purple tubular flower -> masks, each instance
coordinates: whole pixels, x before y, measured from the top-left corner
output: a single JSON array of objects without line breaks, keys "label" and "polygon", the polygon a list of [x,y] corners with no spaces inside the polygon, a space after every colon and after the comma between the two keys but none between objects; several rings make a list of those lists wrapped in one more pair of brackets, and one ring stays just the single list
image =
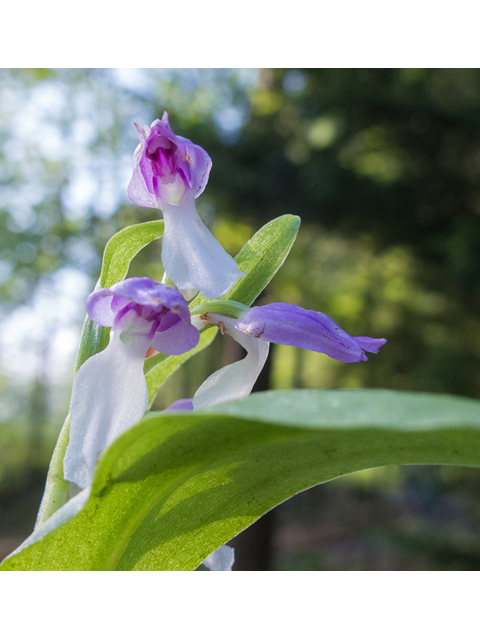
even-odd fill
[{"label": "purple tubular flower", "polygon": [[306,310],[298,306],[286,303],[274,303],[252,308],[237,321],[236,328],[249,335],[274,343],[294,346],[323,353],[334,359],[349,363],[369,360],[364,352],[377,353],[386,340],[366,337],[353,337],[336,324],[331,318],[322,313],[310,310]]},{"label": "purple tubular flower", "polygon": [[188,192],[196,198],[202,193],[207,183],[212,164],[210,157],[201,147],[184,138],[173,133],[169,125],[167,112],[164,112],[162,120],[156,119],[150,127],[135,124],[140,142],[134,154],[134,172],[127,191],[129,199],[141,206],[162,208],[162,203],[178,206]]},{"label": "purple tubular flower", "polygon": [[109,288],[100,289],[91,294],[87,301],[87,312],[96,324],[112,327],[109,343],[105,349],[88,359],[80,368],[74,378],[70,408],[70,421],[69,441],[64,459],[64,478],[85,490],[90,486],[98,457],[114,440],[143,417],[148,403],[148,393],[143,370],[146,352],[150,346],[163,353],[170,355],[182,354],[195,347],[199,340],[199,331],[190,324],[190,312],[182,294],[172,287],[158,283],[148,278],[131,278],[118,283]]},{"label": "purple tubular flower", "polygon": [[199,331],[190,324],[190,312],[187,304],[181,293],[174,288],[157,282],[147,277],[125,279],[111,287],[97,290],[88,297],[86,306],[88,314],[93,321],[102,326],[112,327],[133,339],[142,339],[147,345],[145,351],[150,346],[162,353],[169,355],[179,355],[195,347],[199,340]]},{"label": "purple tubular flower", "polygon": [[127,190],[129,199],[137,205],[162,209],[165,225],[162,243],[162,259],[167,276],[181,289],[200,290],[205,297],[214,298],[224,294],[243,273],[239,272],[234,259],[228,254],[210,232],[198,215],[194,201],[203,191],[207,183],[212,164],[210,157],[201,147],[171,131],[168,121],[168,115],[165,111],[162,120],[155,120],[150,127],[135,125],[138,133],[140,142],[134,154],[133,163],[133,174]]}]

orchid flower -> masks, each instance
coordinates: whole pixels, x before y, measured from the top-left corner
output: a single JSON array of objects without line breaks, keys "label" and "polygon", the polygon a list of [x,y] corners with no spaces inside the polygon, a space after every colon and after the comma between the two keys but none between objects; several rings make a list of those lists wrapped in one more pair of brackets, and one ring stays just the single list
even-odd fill
[{"label": "orchid flower", "polygon": [[127,279],[112,286],[94,291],[87,299],[87,313],[93,321],[102,326],[112,327],[109,344],[104,350],[88,359],[80,368],[74,378],[70,408],[71,419],[68,445],[64,459],[64,478],[84,489],[90,486],[98,456],[122,433],[141,419],[147,407],[148,395],[143,369],[146,352],[150,346],[164,354],[177,355],[187,352],[196,346],[199,340],[199,330],[191,325],[189,309],[181,293],[174,288],[157,282],[148,277]]},{"label": "orchid flower", "polygon": [[241,360],[218,370],[203,383],[194,395],[193,406],[197,409],[248,396],[252,389],[267,359],[270,343],[289,345],[323,353],[334,359],[344,362],[358,362],[368,360],[365,352],[377,353],[386,340],[366,337],[352,337],[325,314],[285,303],[275,303],[252,308],[237,319],[214,313],[205,313],[194,318],[194,323],[198,326],[213,324],[219,326],[222,332],[230,335],[247,351],[247,355]]},{"label": "orchid flower", "polygon": [[194,201],[205,189],[212,164],[210,157],[201,147],[184,138],[173,133],[168,122],[168,115],[165,111],[161,120],[155,120],[151,126],[135,124],[140,142],[133,156],[133,174],[127,190],[129,199],[137,205],[161,209],[165,223],[162,245],[162,260],[167,276],[180,290],[199,289],[206,298],[215,298],[224,294],[243,273],[238,270],[236,262],[223,248],[208,229],[198,215]]}]

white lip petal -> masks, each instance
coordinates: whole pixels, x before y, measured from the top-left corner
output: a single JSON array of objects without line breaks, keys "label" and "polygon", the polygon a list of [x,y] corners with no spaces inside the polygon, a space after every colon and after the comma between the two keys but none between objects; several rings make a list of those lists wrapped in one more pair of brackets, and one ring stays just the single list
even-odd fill
[{"label": "white lip petal", "polygon": [[238,278],[245,275],[238,270],[235,260],[227,253],[201,220],[196,209],[193,195],[188,194],[179,206],[161,203],[165,226],[162,242],[162,261],[167,275],[179,289],[199,289],[205,298],[215,298],[222,295],[228,291]]},{"label": "white lip petal", "polygon": [[235,560],[234,549],[227,545],[223,545],[207,557],[202,564],[212,571],[231,571]]},{"label": "white lip petal", "polygon": [[250,393],[268,357],[270,343],[244,333],[235,328],[236,320],[215,314],[208,314],[213,323],[217,324],[237,341],[248,353],[242,360],[226,366],[212,374],[200,387],[195,394],[193,400],[194,409],[204,408],[231,400],[247,397]]},{"label": "white lip petal", "polygon": [[148,403],[148,393],[143,370],[145,354],[148,346],[126,347],[115,332],[111,332],[110,341],[106,349],[90,358],[81,366],[74,379],[70,406],[71,420],[68,445],[64,460],[64,478],[84,489],[91,484],[97,459],[104,450],[120,435],[143,417]]}]

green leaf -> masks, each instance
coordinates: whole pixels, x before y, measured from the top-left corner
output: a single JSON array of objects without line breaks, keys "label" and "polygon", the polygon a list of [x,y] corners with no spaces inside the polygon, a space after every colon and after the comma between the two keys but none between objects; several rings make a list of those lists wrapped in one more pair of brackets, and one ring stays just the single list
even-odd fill
[{"label": "green leaf", "polygon": [[309,390],[291,390],[260,393],[204,411],[151,414],[113,443],[100,460],[89,500],[77,516],[39,541],[3,562],[1,570],[192,570],[207,556],[276,505],[309,487],[361,469],[398,464],[448,464],[480,466],[480,402],[453,396],[370,390],[323,391]]},{"label": "green leaf", "polygon": [[[295,240],[300,224],[300,217],[291,215],[283,215],[270,222],[260,229],[242,248],[235,258],[239,270],[246,274],[244,278],[239,278],[230,290],[219,299],[232,300],[250,306],[267,285],[284,262]],[[190,305],[196,307],[208,300],[199,294]]]},{"label": "green leaf", "polygon": [[45,489],[37,517],[36,525],[40,526],[47,520],[63,505],[67,502],[69,498],[70,482],[63,479],[63,460],[68,444],[71,415],[69,411],[62,427],[50,462]]},{"label": "green leaf", "polygon": [[[132,260],[142,248],[154,240],[162,237],[164,228],[163,219],[129,226],[123,229],[112,237],[108,242],[105,248],[102,263],[102,267],[99,282],[99,287],[109,287],[125,278]],[[86,315],[75,367],[76,372],[88,358],[104,349],[108,343],[109,335],[109,329],[96,324]]]},{"label": "green leaf", "polygon": [[[212,343],[218,331],[217,327],[210,327],[201,333],[198,345],[190,351],[177,356],[166,356],[163,354],[158,354],[146,360],[144,370],[146,374],[146,380],[148,391],[149,400],[148,407],[151,407],[160,388],[169,377],[186,361],[204,349]],[[157,362],[149,362],[157,358]]]},{"label": "green leaf", "polygon": [[108,242],[105,247],[102,264],[102,270],[100,278],[100,287],[109,287],[125,278],[127,274],[130,263],[140,250],[153,241],[162,237],[164,229],[164,220],[157,220],[126,227],[114,235]]}]

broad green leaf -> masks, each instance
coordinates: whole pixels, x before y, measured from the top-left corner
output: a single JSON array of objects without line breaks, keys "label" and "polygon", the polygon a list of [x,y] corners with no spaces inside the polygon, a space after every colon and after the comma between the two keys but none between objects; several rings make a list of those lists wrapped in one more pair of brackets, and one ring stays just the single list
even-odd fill
[{"label": "broad green leaf", "polygon": [[448,464],[480,466],[480,402],[453,396],[370,390],[321,391],[311,390],[291,390],[260,393],[204,411],[151,414],[113,443],[100,460],[89,500],[77,516],[36,543],[3,562],[2,570],[192,570],[207,556],[276,505],[309,487],[361,469],[398,464]]},{"label": "broad green leaf", "polygon": [[[218,330],[217,327],[211,326],[201,333],[199,343],[195,348],[188,352],[177,356],[166,356],[161,353],[146,360],[144,370],[146,370],[146,380],[149,397],[149,408],[152,404],[161,386],[183,363],[204,349],[212,343]],[[154,358],[158,358],[161,364],[159,366],[156,362],[150,363]]]},{"label": "broad green leaf", "polygon": [[[246,274],[244,278],[239,278],[229,291],[219,299],[232,300],[250,306],[267,285],[284,262],[295,240],[300,224],[300,217],[291,215],[283,215],[270,222],[260,229],[242,248],[235,258],[239,270]],[[204,303],[206,299],[200,294],[194,300],[191,305],[192,308]]]},{"label": "broad green leaf", "polygon": [[[158,220],[129,226],[123,229],[112,237],[106,245],[103,256],[101,273],[99,281],[99,287],[109,287],[125,278],[131,261],[140,250],[154,240],[163,236],[164,220]],[[108,343],[109,329],[96,324],[86,315],[76,362],[76,371],[90,357],[104,349]]]}]

